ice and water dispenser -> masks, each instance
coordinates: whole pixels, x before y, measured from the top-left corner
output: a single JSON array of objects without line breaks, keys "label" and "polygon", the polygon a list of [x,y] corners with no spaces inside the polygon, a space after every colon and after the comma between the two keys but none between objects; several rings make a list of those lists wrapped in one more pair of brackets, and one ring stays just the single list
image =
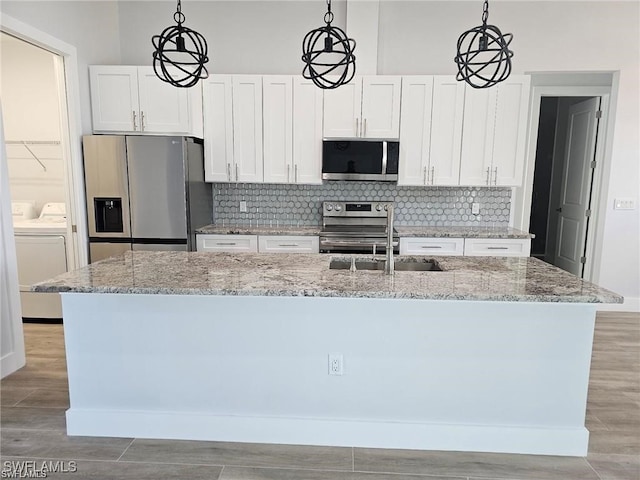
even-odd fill
[{"label": "ice and water dispenser", "polygon": [[124,233],[123,221],[122,198],[94,198],[95,225],[96,233]]}]

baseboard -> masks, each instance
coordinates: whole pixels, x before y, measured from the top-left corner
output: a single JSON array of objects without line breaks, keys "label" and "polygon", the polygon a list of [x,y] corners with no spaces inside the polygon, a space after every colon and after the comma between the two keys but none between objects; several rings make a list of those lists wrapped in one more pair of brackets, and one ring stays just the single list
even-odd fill
[{"label": "baseboard", "polygon": [[597,306],[597,311],[608,311],[631,312],[640,312],[640,297],[624,297],[624,303],[620,304],[603,304]]},{"label": "baseboard", "polygon": [[68,435],[190,440],[336,446],[371,448],[488,452],[572,456],[587,456],[589,433],[585,427],[574,428],[519,426],[506,426],[416,423],[285,417],[262,417],[211,415],[194,413],[93,410],[71,408],[66,413]]}]

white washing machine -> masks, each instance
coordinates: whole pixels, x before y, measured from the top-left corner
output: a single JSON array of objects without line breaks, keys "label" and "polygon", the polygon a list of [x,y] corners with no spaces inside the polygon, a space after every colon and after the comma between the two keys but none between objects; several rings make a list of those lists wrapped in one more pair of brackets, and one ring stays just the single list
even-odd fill
[{"label": "white washing machine", "polygon": [[18,267],[22,312],[23,318],[32,319],[62,319],[62,313],[60,297],[59,293],[30,292],[30,288],[32,284],[54,277],[68,270],[67,253],[67,233],[66,210],[64,203],[47,203],[43,207],[39,217],[31,219],[21,218],[14,211],[14,229]]}]

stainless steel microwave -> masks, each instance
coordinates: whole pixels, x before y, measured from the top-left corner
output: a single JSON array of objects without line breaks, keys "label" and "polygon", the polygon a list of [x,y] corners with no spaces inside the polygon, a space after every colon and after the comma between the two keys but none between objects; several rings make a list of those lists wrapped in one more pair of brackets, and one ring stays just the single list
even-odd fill
[{"label": "stainless steel microwave", "polygon": [[398,177],[399,147],[399,142],[383,140],[348,139],[348,140],[323,140],[322,178],[328,180],[392,181],[397,181]]}]

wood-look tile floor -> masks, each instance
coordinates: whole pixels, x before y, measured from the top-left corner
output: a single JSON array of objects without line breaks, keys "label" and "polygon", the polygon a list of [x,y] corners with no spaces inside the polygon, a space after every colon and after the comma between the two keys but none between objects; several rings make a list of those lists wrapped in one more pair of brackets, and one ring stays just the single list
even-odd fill
[{"label": "wood-look tile floor", "polygon": [[47,479],[144,480],[148,479],[225,480],[544,480],[640,480],[640,314],[606,313],[597,316],[587,412],[587,425],[591,433],[589,451],[587,458],[524,455],[323,447],[113,438],[66,437],[64,412],[69,405],[62,325],[24,324],[28,366],[2,380],[0,385],[1,421],[1,469],[6,467],[5,462],[22,461],[72,460],[77,462],[77,473],[49,473]]}]

